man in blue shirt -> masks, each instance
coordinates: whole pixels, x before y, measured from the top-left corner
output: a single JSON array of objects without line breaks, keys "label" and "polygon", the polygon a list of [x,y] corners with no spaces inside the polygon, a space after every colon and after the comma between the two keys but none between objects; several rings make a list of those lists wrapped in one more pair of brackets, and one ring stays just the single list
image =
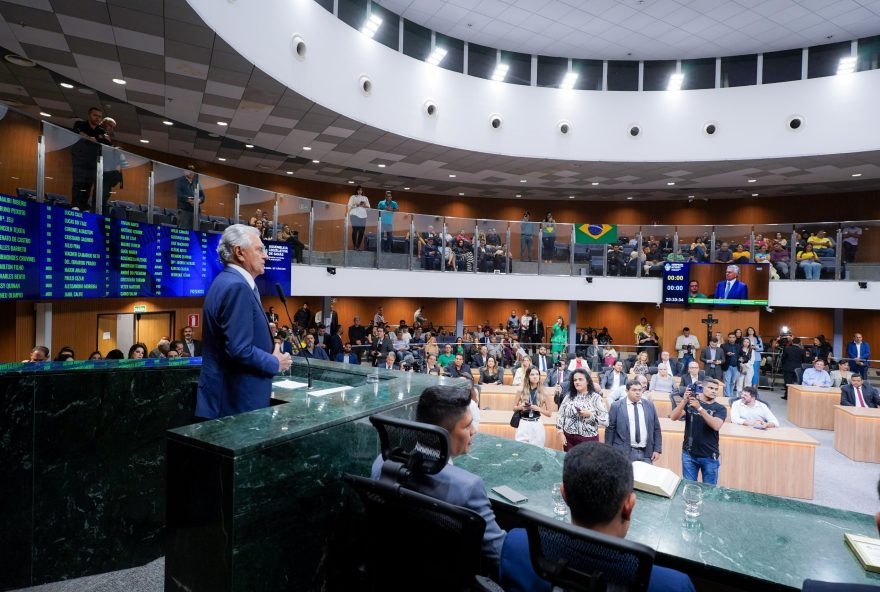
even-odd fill
[{"label": "man in blue shirt", "polygon": [[[564,459],[562,494],[571,511],[572,524],[611,536],[625,538],[629,528],[637,498],[633,490],[633,469],[629,458],[621,451],[604,444],[588,442],[572,448]],[[530,561],[527,533],[523,528],[509,531],[502,548],[500,571],[500,583],[507,592],[550,592],[553,585],[537,576]],[[654,565],[652,569],[648,592],[694,592],[694,587],[688,576],[675,570]]]},{"label": "man in blue shirt", "polygon": [[316,346],[314,334],[307,334],[305,339],[306,343],[306,347],[301,349],[297,357],[309,358],[328,361],[330,360],[324,348]]},{"label": "man in blue shirt", "polygon": [[391,252],[393,224],[393,212],[398,210],[398,206],[397,202],[393,200],[391,191],[386,191],[384,200],[379,201],[378,208],[381,212],[380,217],[382,232],[382,250],[386,252]]},{"label": "man in blue shirt", "polygon": [[808,368],[804,370],[802,378],[802,384],[805,386],[832,387],[832,381],[829,374],[825,369],[825,362],[821,359],[816,359],[812,368]]},{"label": "man in blue shirt", "polygon": [[535,228],[536,224],[530,221],[530,213],[526,211],[520,224],[520,241],[521,245],[520,252],[520,261],[532,261],[533,238],[535,233]]}]

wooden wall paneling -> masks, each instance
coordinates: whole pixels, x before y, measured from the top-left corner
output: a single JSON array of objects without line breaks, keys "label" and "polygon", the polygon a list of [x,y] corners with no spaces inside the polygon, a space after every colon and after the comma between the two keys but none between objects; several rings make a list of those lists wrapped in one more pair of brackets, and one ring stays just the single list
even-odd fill
[{"label": "wooden wall paneling", "polygon": [[158,207],[167,208],[173,210],[177,210],[177,203],[175,187],[176,179],[172,179],[167,181],[157,182],[154,187],[154,205]]},{"label": "wooden wall paneling", "polygon": [[[872,358],[877,358],[880,353],[880,311],[870,310],[845,309],[843,317],[843,338],[844,346],[851,341],[854,333],[858,332],[862,333],[864,339],[872,348],[876,353],[872,353]],[[826,336],[831,340],[830,334],[826,332]]]},{"label": "wooden wall paneling", "polygon": [[353,316],[359,316],[362,325],[370,325],[379,305],[383,307],[383,312],[387,322],[396,325],[402,318],[408,325],[412,325],[414,312],[420,304],[424,305],[425,316],[438,328],[442,326],[448,330],[455,331],[456,303],[454,299],[380,298],[363,298],[339,297],[334,307],[339,315],[340,323],[347,327],[353,322]]},{"label": "wooden wall paneling", "polygon": [[344,243],[346,208],[340,205],[323,203],[315,203],[314,235],[310,243],[310,247],[315,250],[324,252],[333,251],[343,251]]},{"label": "wooden wall paneling", "polygon": [[665,329],[663,315],[654,304],[646,303],[591,302],[582,300],[578,305],[577,323],[579,328],[591,327],[598,328],[607,327],[616,346],[635,345],[635,337],[632,329],[638,324],[641,317],[646,317],[660,338],[662,346]]},{"label": "wooden wall paneling", "polygon": [[833,309],[790,308],[774,307],[774,313],[768,313],[763,307],[760,312],[760,319],[761,327],[760,334],[764,340],[777,336],[782,326],[788,326],[794,336],[807,337],[813,337],[823,333],[830,342],[834,339]]},{"label": "wooden wall paneling", "polygon": [[664,325],[668,329],[667,338],[662,344],[664,349],[675,358],[674,346],[675,340],[685,326],[689,327],[692,334],[696,335],[699,340],[701,348],[708,345],[706,338],[706,324],[701,322],[710,313],[721,322],[713,324],[713,333],[721,332],[723,341],[729,332],[739,328],[744,332],[750,325],[761,335],[759,308],[754,307],[750,308],[742,307],[738,310],[728,309],[721,307],[706,308],[702,307],[663,306]]},{"label": "wooden wall paneling", "polygon": [[147,204],[148,200],[148,183],[149,175],[152,169],[152,163],[137,156],[130,154],[125,154],[126,159],[130,165],[122,170],[123,180],[122,186],[117,186],[111,190],[111,194],[108,201],[117,200],[129,201],[138,204]]},{"label": "wooden wall paneling", "polygon": [[37,142],[40,132],[40,126],[38,122],[15,112],[7,111],[0,121],[0,192],[10,195],[16,195],[17,187],[36,189],[36,166]]},{"label": "wooden wall paneling", "polygon": [[173,339],[173,334],[172,327],[174,323],[173,313],[169,312],[154,312],[152,313],[140,314],[140,319],[135,321],[136,333],[136,341],[146,345],[148,352],[156,348],[160,338],[166,336]]},{"label": "wooden wall paneling", "polygon": [[[303,303],[308,303],[313,319],[317,311],[321,309],[321,298],[313,297],[304,298],[293,295],[287,298],[287,305],[291,318],[295,316],[297,311],[302,307]],[[270,307],[274,307],[274,312],[279,316],[279,326],[285,326],[291,324],[288,320],[282,304],[279,298],[271,296],[263,296],[261,299],[264,310],[268,311]]]},{"label": "wooden wall paneling", "polygon": [[533,301],[528,300],[464,299],[464,324],[468,327],[484,324],[488,320],[494,328],[500,323],[505,326],[512,310],[516,310],[518,316],[522,316],[527,308],[532,313],[537,313],[544,323],[546,335],[544,340],[548,340],[551,334],[550,329],[556,321],[557,316],[562,316],[567,326],[569,322],[569,308],[568,301],[558,300]]},{"label": "wooden wall paneling", "polygon": [[860,263],[875,263],[880,262],[880,226],[870,225],[861,225],[863,233],[859,240],[858,248],[856,253],[855,262]]}]

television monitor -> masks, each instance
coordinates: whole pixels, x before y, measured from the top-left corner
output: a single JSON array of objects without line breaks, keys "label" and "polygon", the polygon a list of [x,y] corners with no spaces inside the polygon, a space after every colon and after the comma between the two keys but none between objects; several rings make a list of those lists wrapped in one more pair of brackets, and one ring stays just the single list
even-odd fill
[{"label": "television monitor", "polygon": [[678,262],[666,262],[664,266],[663,279],[663,304],[683,304],[709,306],[767,306],[769,289],[769,264],[761,263],[738,263],[734,264]]}]

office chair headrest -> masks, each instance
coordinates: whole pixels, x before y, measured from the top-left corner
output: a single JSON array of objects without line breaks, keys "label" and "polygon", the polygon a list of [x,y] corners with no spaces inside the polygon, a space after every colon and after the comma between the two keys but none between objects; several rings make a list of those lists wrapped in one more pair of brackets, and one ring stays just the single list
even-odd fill
[{"label": "office chair headrest", "polygon": [[414,475],[431,475],[439,473],[448,463],[450,446],[448,432],[442,427],[387,416],[373,415],[369,419],[379,433],[381,453],[386,465],[392,463],[398,465],[399,478],[405,480]]}]

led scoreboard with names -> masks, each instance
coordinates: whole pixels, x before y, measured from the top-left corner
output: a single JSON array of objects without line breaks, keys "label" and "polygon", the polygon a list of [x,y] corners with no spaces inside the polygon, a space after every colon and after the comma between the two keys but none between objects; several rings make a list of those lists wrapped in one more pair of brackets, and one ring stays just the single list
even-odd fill
[{"label": "led scoreboard with names", "polygon": [[[111,218],[74,210],[64,209],[10,196],[0,195],[0,299],[43,299],[164,296],[204,296],[214,278],[223,269],[216,253],[220,235]],[[266,242],[267,248],[276,255],[267,267],[272,283],[262,282],[263,293],[274,294],[274,282],[280,282],[286,294],[290,292],[290,267],[289,244]]]}]

